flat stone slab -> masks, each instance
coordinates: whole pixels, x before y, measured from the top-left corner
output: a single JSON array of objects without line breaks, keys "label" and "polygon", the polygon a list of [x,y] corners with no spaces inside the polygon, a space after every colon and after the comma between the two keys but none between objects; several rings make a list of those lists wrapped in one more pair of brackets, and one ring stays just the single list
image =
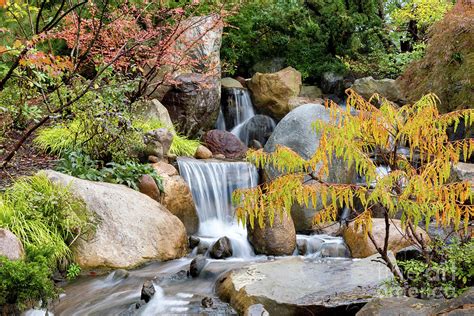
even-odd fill
[{"label": "flat stone slab", "polygon": [[379,289],[384,281],[393,278],[393,275],[385,265],[378,260],[378,254],[361,260],[330,260],[309,261],[299,257],[291,257],[263,263],[254,263],[242,268],[228,272],[216,285],[217,291],[221,299],[229,302],[242,315],[248,307],[254,304],[262,304],[267,311],[272,315],[326,315],[338,313],[350,314],[354,315],[362,306],[380,294]]}]

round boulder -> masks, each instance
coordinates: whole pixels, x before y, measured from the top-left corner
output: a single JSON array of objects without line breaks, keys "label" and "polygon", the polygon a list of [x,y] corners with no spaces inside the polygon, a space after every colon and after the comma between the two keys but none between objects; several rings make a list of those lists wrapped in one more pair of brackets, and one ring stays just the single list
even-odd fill
[{"label": "round boulder", "polygon": [[397,81],[393,79],[383,79],[377,80],[372,77],[366,77],[355,80],[355,81],[351,88],[357,93],[368,100],[372,95],[376,93],[390,101],[398,103],[402,103],[406,102],[405,98]]},{"label": "round boulder", "polygon": [[[369,238],[365,236],[361,230],[355,231],[353,221],[343,232],[343,238],[350,251],[353,258],[364,258],[378,253],[375,247]],[[403,234],[404,230],[402,228],[401,221],[393,218],[390,222],[388,249],[395,254],[399,251],[409,246],[413,245],[413,242]],[[385,226],[385,219],[379,218],[372,218],[372,230],[371,232],[378,246],[383,247],[384,243],[386,227]],[[426,232],[420,228],[416,228],[417,235],[421,234],[424,241],[429,242],[430,238]]]},{"label": "round boulder", "polygon": [[231,133],[226,131],[220,130],[211,130],[204,135],[203,140],[206,145],[206,147],[210,149],[213,154],[223,154],[226,158],[235,159],[239,159],[245,157],[247,151],[247,147],[240,141],[238,137]]},{"label": "round boulder", "polygon": [[160,201],[160,192],[156,183],[154,179],[150,175],[146,174],[140,177],[138,181],[138,187],[140,192],[147,195],[148,196],[157,201]]},{"label": "round boulder", "polygon": [[199,145],[195,153],[194,157],[198,159],[209,159],[213,156],[211,151],[206,147],[202,145]]},{"label": "round boulder", "polygon": [[[330,121],[329,110],[320,104],[305,104],[292,111],[287,115],[278,123],[264,148],[265,152],[273,152],[278,145],[286,146],[296,152],[304,159],[310,159],[314,154],[318,148],[321,134],[314,131],[312,125],[316,120]],[[291,213],[297,231],[302,232],[312,229],[314,215],[324,207],[319,198],[317,204],[309,208],[294,204],[292,208]],[[354,168],[348,168],[347,164],[343,161],[338,159],[333,159],[333,163],[331,168],[329,168],[329,175],[324,180],[333,183],[352,183],[355,178],[355,172]],[[282,174],[272,168],[268,167],[265,171],[266,178],[273,179]],[[317,182],[309,179],[305,179],[307,184],[317,186]]]},{"label": "round boulder", "polygon": [[281,119],[283,117],[291,110],[289,106],[289,101],[292,97],[296,97],[299,95],[302,83],[301,73],[291,67],[286,68],[274,73],[261,73],[257,72],[248,83],[248,86],[252,93],[252,98],[255,106],[265,113],[277,119]]},{"label": "round boulder", "polygon": [[291,217],[286,214],[279,216],[279,214],[275,214],[273,225],[271,225],[267,217],[264,227],[260,227],[256,221],[253,229],[249,224],[247,225],[248,235],[248,239],[257,254],[273,255],[277,256],[290,255],[294,252],[296,245],[296,234],[294,225]]},{"label": "round boulder", "polygon": [[21,242],[11,231],[4,229],[0,228],[0,256],[4,256],[11,260],[18,260],[24,257],[24,250],[23,246]]},{"label": "round boulder", "polygon": [[132,268],[153,259],[165,261],[182,257],[186,254],[188,241],[185,228],[181,221],[169,211],[160,203],[141,193],[122,185],[89,181],[80,179],[54,171],[41,171],[46,174],[50,180],[62,186],[67,186],[75,196],[82,199],[91,213],[99,220],[93,238],[77,240],[72,249],[75,261],[84,269],[104,268]]}]

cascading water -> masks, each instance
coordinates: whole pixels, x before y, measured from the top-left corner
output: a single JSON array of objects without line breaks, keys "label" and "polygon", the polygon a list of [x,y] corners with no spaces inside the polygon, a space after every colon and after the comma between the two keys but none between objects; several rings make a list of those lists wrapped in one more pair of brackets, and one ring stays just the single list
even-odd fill
[{"label": "cascading water", "polygon": [[222,94],[221,107],[216,125],[217,129],[229,131],[238,137],[241,141],[247,145],[254,139],[263,144],[268,138],[275,127],[275,123],[272,118],[262,115],[256,115],[254,107],[248,90],[244,88],[224,88]]},{"label": "cascading water", "polygon": [[190,158],[178,158],[178,164],[180,173],[190,187],[199,217],[200,223],[198,235],[207,238],[216,239],[220,237],[227,236],[231,241],[234,252],[234,257],[240,257],[247,258],[252,256],[253,252],[251,247],[247,240],[246,232],[245,228],[238,224],[235,217],[231,199],[233,191],[238,188],[248,188],[256,186],[258,182],[258,174],[256,168],[251,164],[244,162],[225,162],[214,160],[198,160]]}]

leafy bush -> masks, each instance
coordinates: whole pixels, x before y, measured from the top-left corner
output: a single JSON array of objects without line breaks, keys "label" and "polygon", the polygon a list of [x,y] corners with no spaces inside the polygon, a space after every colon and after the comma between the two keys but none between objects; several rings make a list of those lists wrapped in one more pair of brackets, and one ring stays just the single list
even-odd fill
[{"label": "leafy bush", "polygon": [[120,184],[124,184],[133,189],[138,190],[138,181],[141,176],[146,174],[151,176],[155,181],[159,189],[163,192],[164,190],[162,182],[162,178],[157,174],[155,169],[149,164],[142,164],[132,161],[128,161],[123,164],[111,163],[108,164],[109,167],[103,169],[102,173],[104,176],[104,181],[114,183]]},{"label": "leafy bush", "polygon": [[27,308],[30,305],[35,304],[39,301],[42,301],[44,305],[51,299],[56,297],[58,292],[51,279],[52,273],[48,263],[48,259],[40,255],[36,255],[25,260],[18,260],[12,261],[5,257],[0,256],[0,306],[9,304],[12,305],[16,304],[20,310]]},{"label": "leafy bush", "polygon": [[138,190],[138,181],[141,176],[146,174],[152,176],[161,192],[163,189],[162,178],[157,174],[155,169],[150,164],[141,164],[134,161],[127,161],[121,164],[117,163],[108,163],[107,167],[100,169],[100,162],[96,160],[92,160],[88,155],[75,152],[71,152],[68,156],[60,160],[59,166],[55,169],[59,171],[82,179],[94,181],[103,181],[107,182],[127,185],[129,187]]},{"label": "leafy bush", "polygon": [[444,296],[448,298],[459,295],[467,288],[474,285],[474,242],[471,240],[462,244],[458,239],[448,245],[438,240],[434,245],[430,257],[430,261],[418,260],[398,261],[397,263],[404,275],[408,289],[408,293],[413,296],[424,298]]},{"label": "leafy bush", "polygon": [[62,258],[69,258],[71,253],[69,247],[78,237],[86,235],[94,230],[93,218],[86,208],[84,202],[74,197],[67,188],[54,184],[44,175],[40,175],[19,179],[14,185],[6,190],[4,194],[0,196],[0,227],[9,229],[20,239],[25,247],[51,247],[51,261],[53,265]]},{"label": "leafy bush", "polygon": [[272,57],[278,57],[283,58],[286,64],[294,67],[301,72],[306,81],[318,80],[324,71],[344,72],[344,66],[336,56],[351,56],[355,53],[365,54],[378,50],[384,50],[387,40],[382,28],[382,21],[378,14],[379,6],[379,1],[370,0],[361,2],[352,0],[345,1],[339,0],[329,1],[317,0],[299,1],[277,0],[254,0],[244,2],[235,16],[231,16],[228,20],[229,27],[225,31],[221,54],[226,71],[231,74],[237,74],[247,76],[252,73],[252,66],[261,61],[265,61]]},{"label": "leafy bush", "polygon": [[77,278],[80,274],[81,270],[81,267],[77,264],[74,263],[70,264],[67,270],[67,278],[70,280]]}]

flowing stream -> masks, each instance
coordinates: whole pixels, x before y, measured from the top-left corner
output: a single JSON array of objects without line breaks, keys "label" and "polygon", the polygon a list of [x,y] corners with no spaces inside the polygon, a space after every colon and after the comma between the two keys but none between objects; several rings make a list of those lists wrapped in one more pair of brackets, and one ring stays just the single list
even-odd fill
[{"label": "flowing stream", "polygon": [[[240,267],[250,262],[270,260],[265,256],[256,256],[247,240],[247,231],[237,224],[231,202],[231,192],[237,188],[247,188],[257,185],[258,177],[255,167],[245,162],[226,162],[215,160],[198,160],[191,158],[179,158],[178,162],[180,173],[190,186],[200,221],[198,236],[203,244],[211,245],[220,237],[227,236],[232,242],[233,256],[224,260],[208,259],[208,263],[197,279],[187,276],[189,265],[197,251],[196,247],[187,257],[166,262],[152,262],[138,269],[130,271],[117,270],[101,276],[83,276],[64,287],[65,294],[55,304],[52,312],[56,315],[163,315],[169,314],[190,315],[234,315],[235,311],[227,304],[222,302],[217,298],[214,290],[216,281],[227,271]],[[323,235],[304,236],[297,235],[298,243],[305,243],[304,251],[299,254],[308,257],[321,257],[325,246],[342,244],[342,239]],[[140,301],[141,287],[146,280],[153,280],[156,292],[151,301],[137,309],[136,304]],[[211,308],[204,308],[200,301],[205,297],[211,297],[215,305]]]}]

